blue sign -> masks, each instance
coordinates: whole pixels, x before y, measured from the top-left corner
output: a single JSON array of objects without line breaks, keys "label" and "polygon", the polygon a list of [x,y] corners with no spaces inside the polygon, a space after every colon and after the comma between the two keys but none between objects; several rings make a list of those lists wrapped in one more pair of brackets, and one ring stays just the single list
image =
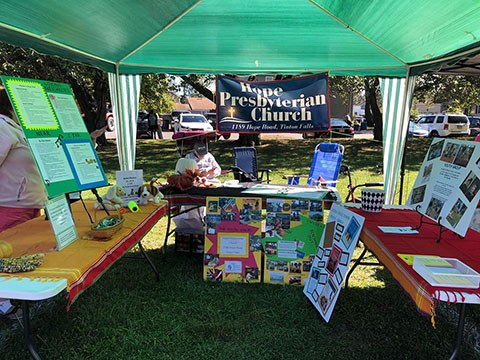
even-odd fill
[{"label": "blue sign", "polygon": [[328,131],[330,127],[329,110],[328,75],[325,73],[288,80],[265,82],[255,82],[238,80],[225,76],[217,76],[217,130],[221,132],[250,133],[263,133]]}]

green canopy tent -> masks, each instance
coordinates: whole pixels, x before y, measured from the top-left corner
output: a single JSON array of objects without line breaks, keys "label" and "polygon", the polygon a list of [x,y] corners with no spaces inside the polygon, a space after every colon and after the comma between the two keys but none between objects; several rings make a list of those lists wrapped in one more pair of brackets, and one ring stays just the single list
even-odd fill
[{"label": "green canopy tent", "polygon": [[393,201],[404,143],[413,88],[413,76],[429,70],[478,71],[480,44],[479,2],[475,0],[454,1],[440,0],[237,0],[143,0],[63,1],[3,0],[0,4],[0,41],[34,49],[39,52],[94,66],[108,72],[119,127],[118,141],[121,169],[131,169],[134,165],[134,143],[139,80],[137,75],[154,72],[177,74],[197,73],[270,74],[294,74],[328,72],[333,75],[380,76],[382,80],[384,115],[384,169],[388,203]]}]

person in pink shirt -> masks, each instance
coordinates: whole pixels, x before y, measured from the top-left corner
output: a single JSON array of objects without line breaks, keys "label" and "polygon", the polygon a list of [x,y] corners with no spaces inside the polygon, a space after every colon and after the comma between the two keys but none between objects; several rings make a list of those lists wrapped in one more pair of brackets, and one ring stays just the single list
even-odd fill
[{"label": "person in pink shirt", "polygon": [[16,117],[4,88],[0,88],[0,232],[40,215],[40,209],[42,209],[47,198],[44,186],[36,165],[27,143],[25,137]]},{"label": "person in pink shirt", "polygon": [[480,142],[480,133],[476,136],[475,140],[476,142]]},{"label": "person in pink shirt", "polygon": [[[4,88],[0,87],[0,232],[39,216],[47,198],[44,186],[22,130],[17,119]],[[12,307],[9,300],[0,299],[0,313],[8,313]]]}]

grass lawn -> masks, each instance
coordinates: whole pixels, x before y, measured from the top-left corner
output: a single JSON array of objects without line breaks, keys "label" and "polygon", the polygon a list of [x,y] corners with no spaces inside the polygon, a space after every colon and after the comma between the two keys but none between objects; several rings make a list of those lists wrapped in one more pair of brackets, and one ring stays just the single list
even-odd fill
[{"label": "grass lawn", "polygon": [[[452,310],[457,305],[439,306],[436,318],[436,329],[431,326],[430,319],[420,315],[412,302],[383,267],[359,267],[351,278],[349,290],[343,288],[329,324],[325,322],[311,305],[298,287],[258,284],[209,283],[202,280],[202,256],[175,254],[172,240],[169,244],[167,262],[162,264],[161,248],[166,224],[164,217],[144,239],[144,245],[161,273],[161,283],[155,283],[153,273],[144,261],[120,260],[90,288],[80,296],[67,314],[65,297],[60,295],[48,302],[40,303],[34,308],[33,319],[34,345],[43,359],[283,359],[446,359],[452,352],[455,338],[456,324]],[[284,182],[280,175],[288,173],[308,174],[316,139],[306,140],[270,140],[257,147],[259,167],[273,169],[273,183]],[[380,144],[367,140],[340,140],[346,147],[344,162],[352,168],[355,183],[370,181],[382,181],[382,176],[375,166],[382,163],[382,148]],[[177,159],[173,141],[142,140],[137,143],[137,168],[143,168],[145,179],[161,174],[172,173]],[[5,320],[0,326],[0,359],[28,359],[20,325]],[[409,144],[405,195],[410,191],[431,140],[413,139]],[[117,166],[116,147],[101,149],[99,154],[110,182],[114,183]],[[231,166],[231,142],[212,143],[210,150],[223,168]],[[474,336],[468,336],[462,350],[462,359],[480,358],[474,350]],[[338,185],[341,195],[346,196],[346,180],[341,180]],[[473,334],[471,319],[467,325],[468,334]]]}]

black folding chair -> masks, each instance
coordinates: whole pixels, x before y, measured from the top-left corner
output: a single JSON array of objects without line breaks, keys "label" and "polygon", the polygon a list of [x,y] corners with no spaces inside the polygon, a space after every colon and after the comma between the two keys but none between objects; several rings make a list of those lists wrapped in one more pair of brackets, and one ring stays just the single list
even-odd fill
[{"label": "black folding chair", "polygon": [[264,182],[269,183],[270,181],[269,175],[271,171],[270,169],[258,169],[257,164],[257,158],[256,149],[253,147],[235,147],[233,151],[233,159],[234,165],[230,168],[233,172],[235,179],[241,182]]}]

